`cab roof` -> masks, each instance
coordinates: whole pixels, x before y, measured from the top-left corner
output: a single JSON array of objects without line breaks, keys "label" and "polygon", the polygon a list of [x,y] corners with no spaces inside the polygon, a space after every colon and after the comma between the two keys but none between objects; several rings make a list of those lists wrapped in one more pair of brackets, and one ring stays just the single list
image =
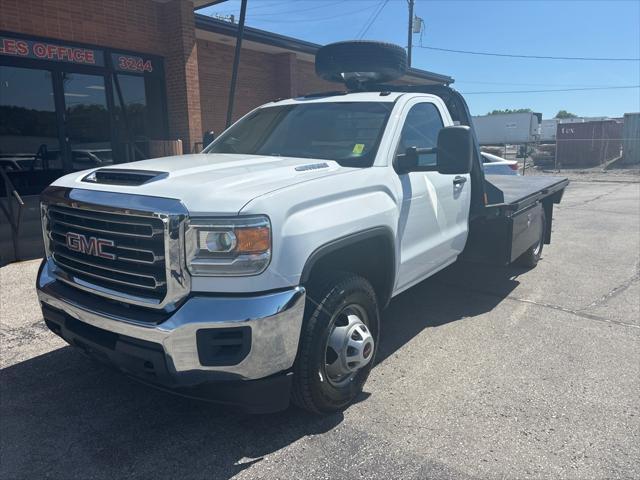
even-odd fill
[{"label": "cab roof", "polygon": [[284,105],[305,103],[348,102],[386,102],[393,103],[406,92],[391,92],[387,91],[367,92],[337,92],[327,92],[287,99],[272,102],[271,105]]}]

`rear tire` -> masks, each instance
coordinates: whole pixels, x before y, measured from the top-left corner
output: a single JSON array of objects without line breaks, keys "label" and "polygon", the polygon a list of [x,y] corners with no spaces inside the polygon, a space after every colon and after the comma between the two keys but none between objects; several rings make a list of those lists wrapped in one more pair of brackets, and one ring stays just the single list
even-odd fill
[{"label": "rear tire", "polygon": [[342,273],[334,276],[318,288],[310,287],[308,295],[298,354],[294,367],[292,401],[299,407],[314,413],[330,413],[338,411],[350,404],[361,392],[374,363],[379,333],[379,313],[374,289],[367,280],[354,274]]},{"label": "rear tire", "polygon": [[544,210],[542,210],[540,218],[541,224],[541,231],[539,239],[537,243],[531,247],[521,256],[514,262],[518,266],[526,268],[535,268],[540,260],[543,248],[546,229],[546,219]]},{"label": "rear tire", "polygon": [[404,75],[407,69],[407,56],[403,48],[393,44],[369,41],[345,41],[327,45],[319,49],[316,55],[315,66],[316,74],[326,80],[334,82],[346,82],[342,73],[366,73],[371,81],[378,82],[384,82],[396,79]]}]

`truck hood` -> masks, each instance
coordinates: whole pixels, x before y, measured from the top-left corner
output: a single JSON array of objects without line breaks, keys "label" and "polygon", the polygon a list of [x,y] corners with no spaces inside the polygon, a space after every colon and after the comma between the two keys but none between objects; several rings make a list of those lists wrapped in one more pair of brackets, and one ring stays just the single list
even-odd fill
[{"label": "truck hood", "polygon": [[[259,196],[296,184],[332,175],[354,171],[353,168],[342,167],[334,161],[298,158],[231,154],[195,154],[160,158],[72,173],[56,181],[54,185],[58,186],[178,199],[182,201],[186,208],[193,214],[219,214],[226,215],[238,213],[246,203]],[[160,172],[157,177],[141,185],[118,185],[107,183],[90,183],[82,180],[90,173],[99,170],[121,170],[119,169]]]}]

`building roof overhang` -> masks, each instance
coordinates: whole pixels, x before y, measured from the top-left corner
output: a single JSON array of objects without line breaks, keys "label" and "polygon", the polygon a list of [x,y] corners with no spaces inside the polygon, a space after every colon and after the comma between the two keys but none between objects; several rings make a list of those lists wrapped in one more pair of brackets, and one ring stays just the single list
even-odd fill
[{"label": "building roof overhang", "polygon": [[193,0],[195,10],[222,3],[228,1],[226,0]]},{"label": "building roof overhang", "polygon": [[[298,57],[309,62],[313,62],[317,51],[322,45],[250,27],[245,26],[243,42],[243,47],[253,50],[262,51],[268,53],[296,53]],[[235,46],[238,25],[195,13],[196,37],[200,39]],[[415,68],[410,68],[404,78],[405,80],[424,84],[452,84],[455,80],[449,76]]]}]

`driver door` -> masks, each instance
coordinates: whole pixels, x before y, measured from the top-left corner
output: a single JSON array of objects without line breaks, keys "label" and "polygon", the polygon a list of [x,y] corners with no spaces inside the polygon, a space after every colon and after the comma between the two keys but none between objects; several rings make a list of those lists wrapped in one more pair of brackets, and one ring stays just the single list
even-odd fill
[{"label": "driver door", "polygon": [[[400,184],[401,205],[398,232],[400,244],[400,263],[396,286],[396,290],[404,290],[456,260],[464,248],[468,232],[468,218],[470,202],[470,183],[469,174],[461,175],[452,175],[442,174],[435,171],[415,171],[397,176]],[[406,115],[396,151],[396,155],[405,151],[407,147],[430,148],[436,147],[438,134],[444,126],[443,113],[448,116],[445,109],[432,101],[419,100],[407,106]],[[436,153],[420,154],[419,166],[434,166],[436,162]]]}]

